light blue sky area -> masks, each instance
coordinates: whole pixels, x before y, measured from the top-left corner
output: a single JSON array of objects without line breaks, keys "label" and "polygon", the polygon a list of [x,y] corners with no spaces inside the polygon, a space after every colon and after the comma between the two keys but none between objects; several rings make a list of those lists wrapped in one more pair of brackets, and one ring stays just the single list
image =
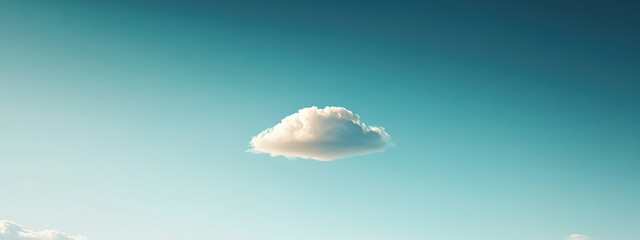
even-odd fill
[{"label": "light blue sky area", "polygon": [[[90,4],[83,1],[44,2],[32,1],[3,1],[0,10],[0,217],[36,229],[58,229],[94,240],[132,239],[307,240],[401,239],[484,240],[556,240],[573,233],[588,234],[593,240],[638,239],[640,222],[640,112],[637,23],[631,13],[638,6],[544,6],[535,4],[483,6],[470,3],[396,4],[325,3],[311,4],[177,4]],[[359,114],[365,124],[385,127],[395,145],[383,152],[327,162],[268,157],[247,152],[249,139],[302,107],[343,106]]]}]

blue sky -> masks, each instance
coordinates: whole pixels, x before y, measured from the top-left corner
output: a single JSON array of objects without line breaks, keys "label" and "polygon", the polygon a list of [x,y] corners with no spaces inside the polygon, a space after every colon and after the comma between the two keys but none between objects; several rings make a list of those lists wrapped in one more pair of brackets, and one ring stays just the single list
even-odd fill
[{"label": "blue sky", "polygon": [[[638,239],[640,220],[640,107],[639,33],[638,4],[604,2],[538,3],[405,2],[372,3],[335,1],[309,2],[148,2],[136,1],[101,3],[86,1],[2,1],[0,7],[0,217],[35,229],[59,229],[95,240],[126,239],[314,240],[335,239],[554,240],[576,233],[588,235],[593,239]],[[312,106],[342,106],[359,114],[365,123],[384,127],[395,144],[384,152],[325,162],[248,153],[250,138],[301,108]]]}]

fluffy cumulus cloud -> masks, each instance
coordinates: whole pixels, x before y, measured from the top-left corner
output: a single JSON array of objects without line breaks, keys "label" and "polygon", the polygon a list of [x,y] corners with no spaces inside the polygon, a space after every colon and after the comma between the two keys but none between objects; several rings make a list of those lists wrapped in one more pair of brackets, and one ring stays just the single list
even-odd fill
[{"label": "fluffy cumulus cloud", "polygon": [[589,240],[590,238],[588,236],[580,234],[572,234],[570,235],[565,239],[570,240]]},{"label": "fluffy cumulus cloud", "polygon": [[28,230],[21,226],[10,221],[2,220],[0,223],[0,240],[87,240],[87,238],[80,236],[75,236],[71,235],[55,230],[48,230],[36,231]]},{"label": "fluffy cumulus cloud", "polygon": [[263,131],[250,140],[250,151],[258,153],[266,153],[277,156],[305,158],[326,161],[349,156],[381,151],[389,145],[389,136],[382,127],[368,126],[361,122],[358,115],[343,107],[331,107],[319,108],[315,106],[301,109],[297,112],[282,119],[280,123]]}]

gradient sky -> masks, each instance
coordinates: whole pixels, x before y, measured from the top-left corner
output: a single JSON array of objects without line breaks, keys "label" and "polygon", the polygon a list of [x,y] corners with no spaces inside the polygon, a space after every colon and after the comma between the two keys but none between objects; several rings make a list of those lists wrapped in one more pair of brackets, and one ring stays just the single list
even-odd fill
[{"label": "gradient sky", "polygon": [[[588,1],[490,1],[378,2],[312,1],[267,3],[242,1],[203,3],[188,1],[123,2],[1,0],[0,6],[0,217],[36,230],[52,228],[98,240],[132,239],[299,240],[424,240],[559,240],[572,233],[588,234],[594,240],[628,240],[640,238],[640,210],[640,4]],[[327,162],[269,157],[246,152],[251,137],[302,107],[344,106],[358,114],[366,124],[385,127],[395,145],[384,152]]]}]

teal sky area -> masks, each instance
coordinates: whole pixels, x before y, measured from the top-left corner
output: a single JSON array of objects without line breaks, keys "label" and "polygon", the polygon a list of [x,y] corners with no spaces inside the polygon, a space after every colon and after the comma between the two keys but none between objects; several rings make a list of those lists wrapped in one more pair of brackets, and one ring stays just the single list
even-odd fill
[{"label": "teal sky area", "polygon": [[[56,229],[98,240],[131,239],[175,240],[180,239],[249,240],[470,240],[561,240],[571,234],[586,234],[593,240],[630,240],[639,238],[640,214],[640,32],[640,4],[610,1],[529,2],[399,1],[377,2],[339,1],[264,2],[234,1],[216,2],[176,1],[10,1],[0,1],[0,218],[19,223],[30,229]],[[250,138],[279,122],[284,117],[309,106],[342,106],[358,114],[365,124],[384,127],[395,144],[383,152],[324,162],[248,153]]]}]

